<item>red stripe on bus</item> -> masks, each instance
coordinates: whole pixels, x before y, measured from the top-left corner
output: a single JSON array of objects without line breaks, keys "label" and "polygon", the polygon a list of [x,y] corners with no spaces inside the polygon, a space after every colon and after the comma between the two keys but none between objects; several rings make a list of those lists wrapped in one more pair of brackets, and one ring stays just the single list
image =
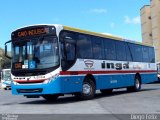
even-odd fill
[{"label": "red stripe on bus", "polygon": [[112,71],[62,71],[61,70],[60,75],[71,75],[86,74],[109,74],[124,73],[147,73],[158,72],[155,70],[124,70],[126,71],[122,70],[124,71],[120,70],[116,70]]}]

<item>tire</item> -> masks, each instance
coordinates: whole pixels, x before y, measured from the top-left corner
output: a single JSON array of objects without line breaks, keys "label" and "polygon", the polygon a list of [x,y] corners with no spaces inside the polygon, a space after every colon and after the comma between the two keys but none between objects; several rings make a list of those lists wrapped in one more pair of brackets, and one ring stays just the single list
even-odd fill
[{"label": "tire", "polygon": [[111,94],[113,90],[114,89],[102,89],[100,90],[102,94]]},{"label": "tire", "polygon": [[83,83],[82,90],[82,92],[76,94],[76,97],[81,98],[79,99],[86,100],[93,99],[95,95],[96,89],[95,83],[94,83],[92,79],[88,78],[86,78]]},{"label": "tire", "polygon": [[134,86],[130,87],[127,88],[127,91],[132,92],[137,92],[141,90],[141,80],[139,76],[137,75],[136,74],[134,82]]},{"label": "tire", "polygon": [[52,101],[58,100],[56,99],[60,96],[56,95],[43,95],[42,97],[47,101],[54,102]]},{"label": "tire", "polygon": [[4,90],[7,90],[7,88],[4,88]]}]

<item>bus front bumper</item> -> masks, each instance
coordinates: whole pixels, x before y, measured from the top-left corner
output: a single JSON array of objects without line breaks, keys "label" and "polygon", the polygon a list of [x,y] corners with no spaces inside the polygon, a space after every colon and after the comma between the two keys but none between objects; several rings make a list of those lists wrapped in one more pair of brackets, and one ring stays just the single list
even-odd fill
[{"label": "bus front bumper", "polygon": [[18,84],[12,83],[12,94],[15,95],[38,95],[53,94],[57,94],[62,93],[61,82],[61,80],[59,79],[55,79],[57,80],[53,80],[49,83],[45,83],[31,84]]}]

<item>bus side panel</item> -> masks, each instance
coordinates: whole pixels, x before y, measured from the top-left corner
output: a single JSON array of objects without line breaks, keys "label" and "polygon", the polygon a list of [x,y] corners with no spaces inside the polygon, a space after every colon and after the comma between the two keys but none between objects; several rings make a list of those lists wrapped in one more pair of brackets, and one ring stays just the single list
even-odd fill
[{"label": "bus side panel", "polygon": [[63,88],[62,93],[69,93],[78,92],[82,91],[82,87],[84,76],[67,76],[65,77],[61,77],[61,79],[63,83]]},{"label": "bus side panel", "polygon": [[157,75],[158,74],[153,73],[151,74],[141,74],[141,80],[142,84],[154,82],[158,80]]},{"label": "bus side panel", "polygon": [[96,88],[99,89],[105,89],[118,88],[132,86],[134,85],[134,76],[136,75],[132,74],[125,74],[123,75],[104,75],[97,77],[96,78],[95,76],[97,85]]}]

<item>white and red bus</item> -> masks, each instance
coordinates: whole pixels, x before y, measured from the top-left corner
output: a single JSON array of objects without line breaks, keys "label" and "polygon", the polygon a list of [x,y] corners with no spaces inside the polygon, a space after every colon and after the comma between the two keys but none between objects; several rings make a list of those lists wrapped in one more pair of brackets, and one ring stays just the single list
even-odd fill
[{"label": "white and red bus", "polygon": [[11,87],[11,69],[2,69],[1,76],[1,88],[5,90],[8,90],[9,89],[10,91]]},{"label": "white and red bus", "polygon": [[54,100],[59,96],[65,94],[74,94],[79,97],[83,99],[90,99],[94,97],[97,89],[103,93],[107,93],[112,92],[113,89],[122,88],[126,88],[130,91],[139,91],[141,88],[141,84],[148,83],[152,82],[157,80],[157,73],[155,61],[155,55],[153,47],[136,42],[125,40],[122,38],[97,33],[74,28],[61,25],[34,25],[21,28],[14,31],[11,35],[11,41],[6,42],[5,46],[7,54],[7,43],[11,42],[12,48],[12,64],[11,73],[13,82],[12,85],[12,93],[15,95],[23,95],[27,97],[37,97],[41,96],[48,100]]}]

